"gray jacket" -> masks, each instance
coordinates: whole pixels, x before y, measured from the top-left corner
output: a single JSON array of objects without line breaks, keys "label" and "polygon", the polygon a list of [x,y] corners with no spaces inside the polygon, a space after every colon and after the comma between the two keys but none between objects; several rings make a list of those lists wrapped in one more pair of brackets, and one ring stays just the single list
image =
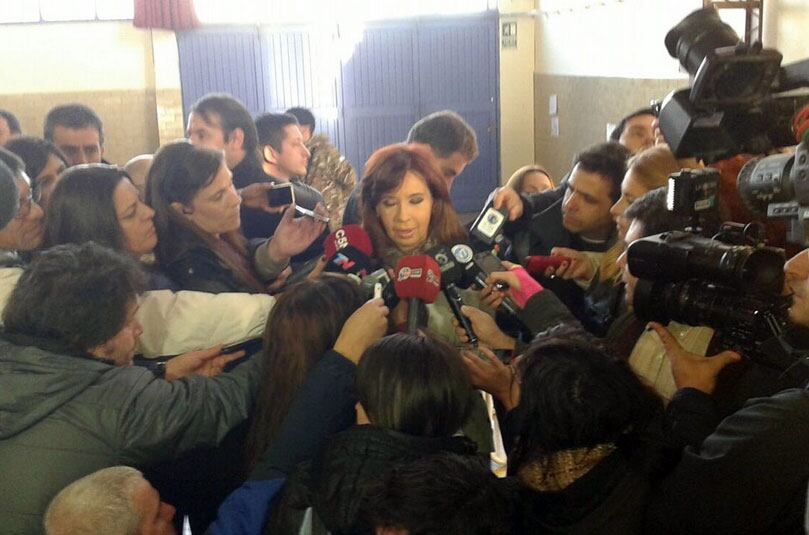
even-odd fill
[{"label": "gray jacket", "polygon": [[258,388],[262,358],[258,355],[233,371],[214,378],[192,377],[170,383],[139,367],[116,367],[99,360],[41,349],[48,346],[47,342],[10,336],[0,342],[0,522],[3,533],[41,533],[42,516],[52,496],[72,481],[105,467],[120,465],[140,467],[173,457],[198,446],[215,445],[234,426],[246,418]]}]

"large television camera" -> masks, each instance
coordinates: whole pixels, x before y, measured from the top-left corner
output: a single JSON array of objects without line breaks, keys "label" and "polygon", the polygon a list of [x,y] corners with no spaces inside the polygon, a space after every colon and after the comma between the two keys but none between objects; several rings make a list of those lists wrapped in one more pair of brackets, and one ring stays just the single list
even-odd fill
[{"label": "large television camera", "polygon": [[673,321],[695,326],[709,326],[716,330],[720,346],[735,349],[746,357],[768,366],[783,370],[790,368],[796,361],[796,356],[783,348],[780,342],[787,328],[790,298],[782,296],[784,255],[783,250],[764,246],[732,245],[684,231],[672,231],[637,240],[627,248],[628,269],[638,280],[634,291],[633,306],[635,314],[643,320],[665,323]]},{"label": "large television camera", "polygon": [[694,79],[690,88],[674,91],[655,106],[661,130],[671,149],[677,157],[696,157],[709,163],[742,153],[763,154],[774,148],[793,145],[802,139],[796,132],[794,121],[809,102],[809,93],[793,91],[809,86],[809,59],[781,67],[782,55],[777,50],[763,48],[759,42],[748,45],[741,41],[733,29],[721,20],[715,8],[707,7],[690,14],[667,33],[664,44],[670,53]]}]

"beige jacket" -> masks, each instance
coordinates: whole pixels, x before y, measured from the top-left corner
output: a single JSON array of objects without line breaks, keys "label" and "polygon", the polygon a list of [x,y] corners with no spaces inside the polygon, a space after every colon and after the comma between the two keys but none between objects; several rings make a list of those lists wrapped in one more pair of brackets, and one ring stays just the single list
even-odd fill
[{"label": "beige jacket", "polygon": [[[269,312],[276,301],[274,297],[262,294],[229,293],[213,294],[191,291],[179,291],[160,290],[145,292],[141,295],[137,317],[143,328],[137,351],[147,358],[174,355],[222,344],[229,346],[262,336]],[[0,268],[0,325],[2,325],[2,312],[23,270],[19,268]]]}]

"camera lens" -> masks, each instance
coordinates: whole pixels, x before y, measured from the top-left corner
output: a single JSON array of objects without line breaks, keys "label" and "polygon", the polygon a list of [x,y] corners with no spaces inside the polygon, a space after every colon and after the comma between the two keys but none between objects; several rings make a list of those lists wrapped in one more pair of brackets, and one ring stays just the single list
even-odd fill
[{"label": "camera lens", "polygon": [[716,48],[734,46],[740,43],[739,37],[729,25],[723,22],[715,8],[708,7],[696,11],[685,17],[682,21],[669,31],[665,38],[665,44],[668,51],[671,56],[678,59],[689,74],[695,75],[706,56]]}]

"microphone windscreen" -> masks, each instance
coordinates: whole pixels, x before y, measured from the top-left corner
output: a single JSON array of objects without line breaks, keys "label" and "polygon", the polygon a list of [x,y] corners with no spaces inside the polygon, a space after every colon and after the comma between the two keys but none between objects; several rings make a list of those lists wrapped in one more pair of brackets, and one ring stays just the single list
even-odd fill
[{"label": "microphone windscreen", "polygon": [[336,230],[328,235],[324,242],[324,254],[330,261],[335,255],[339,251],[350,246],[360,254],[362,254],[369,258],[373,257],[373,246],[369,235],[358,225],[346,225]]},{"label": "microphone windscreen", "polygon": [[550,267],[558,268],[563,262],[569,261],[568,257],[558,256],[527,256],[524,260],[523,264],[526,270],[527,271],[532,274],[544,275],[545,271]]},{"label": "microphone windscreen", "polygon": [[445,285],[450,284],[458,284],[464,276],[464,270],[462,266],[458,265],[449,248],[442,244],[427,251],[427,255],[435,261],[441,274],[441,284]]},{"label": "microphone windscreen", "polygon": [[439,294],[441,287],[441,276],[440,267],[433,258],[427,255],[420,255],[416,256],[408,256],[401,258],[396,267],[394,285],[396,293],[401,299],[417,299],[425,303],[433,303]]},{"label": "microphone windscreen", "polygon": [[328,257],[324,271],[333,273],[353,274],[363,278],[374,270],[374,261],[363,253],[351,246],[348,246],[336,251],[333,256]]}]

